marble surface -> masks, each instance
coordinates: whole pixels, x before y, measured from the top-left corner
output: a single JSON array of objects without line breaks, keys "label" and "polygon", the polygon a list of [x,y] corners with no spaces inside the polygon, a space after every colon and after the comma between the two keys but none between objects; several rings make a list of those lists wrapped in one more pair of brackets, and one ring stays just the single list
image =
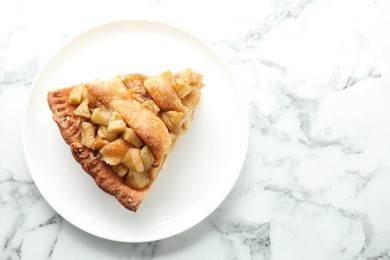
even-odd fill
[{"label": "marble surface", "polygon": [[[297,0],[187,1],[171,0],[127,1],[89,1],[7,0],[0,2],[0,103],[1,118],[0,141],[0,259],[273,259],[390,259],[390,120],[388,114],[390,108],[390,2],[386,0]],[[245,163],[236,185],[220,207],[201,223],[181,234],[164,240],[137,244],[112,242],[92,236],[74,227],[52,210],[40,194],[31,177],[24,158],[22,140],[22,117],[33,79],[53,51],[80,32],[95,25],[115,20],[142,18],[172,23],[194,34],[212,46],[228,64],[246,99],[250,118],[250,139]]]}]

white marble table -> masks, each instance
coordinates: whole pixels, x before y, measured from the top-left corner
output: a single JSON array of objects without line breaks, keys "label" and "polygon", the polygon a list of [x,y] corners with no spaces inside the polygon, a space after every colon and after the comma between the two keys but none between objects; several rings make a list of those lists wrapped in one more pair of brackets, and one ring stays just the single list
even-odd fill
[{"label": "white marble table", "polygon": [[[390,259],[390,92],[390,2],[386,0],[314,0],[170,1],[166,0],[132,1],[63,1],[59,3],[46,0],[24,1],[6,1],[0,1],[0,108],[1,114],[0,141],[0,259],[273,259]],[[60,217],[44,200],[33,182],[25,162],[22,144],[22,117],[33,79],[52,51],[82,31],[95,25],[115,20],[135,18],[152,19],[175,24],[196,35],[214,48],[228,64],[244,93],[248,106],[250,121],[250,138],[247,156],[241,175],[230,194],[217,210],[202,222],[184,233],[164,240],[147,243],[133,244],[113,242],[98,238],[79,230]]]}]

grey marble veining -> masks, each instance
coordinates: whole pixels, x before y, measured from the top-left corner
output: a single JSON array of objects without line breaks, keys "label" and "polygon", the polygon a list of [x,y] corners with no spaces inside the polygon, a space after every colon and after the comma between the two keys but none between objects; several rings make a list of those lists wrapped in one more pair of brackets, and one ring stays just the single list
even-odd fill
[{"label": "grey marble veining", "polygon": [[[0,180],[0,259],[282,259],[390,259],[390,121],[388,115],[390,107],[390,2],[384,0],[340,1],[311,0],[223,1],[149,1],[138,3],[117,0],[104,3],[70,1],[54,4],[45,0],[30,1],[4,1],[0,3],[0,10],[6,10],[0,18],[0,108],[1,113]],[[109,21],[130,18],[151,18],[180,25],[209,43],[228,65],[246,100],[250,119],[250,137],[248,151],[240,177],[228,197],[208,218],[189,230],[170,238],[155,242],[132,244],[109,241],[92,236],[74,227],[50,208],[34,184],[24,160],[22,141],[22,118],[32,81],[53,50],[73,36],[91,26]],[[92,9],[94,15],[84,16]]]}]

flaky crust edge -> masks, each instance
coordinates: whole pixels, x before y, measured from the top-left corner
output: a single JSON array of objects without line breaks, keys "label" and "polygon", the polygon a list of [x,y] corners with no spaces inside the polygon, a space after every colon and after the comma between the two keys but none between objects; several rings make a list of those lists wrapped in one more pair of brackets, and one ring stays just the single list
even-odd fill
[{"label": "flaky crust edge", "polygon": [[62,136],[65,141],[70,147],[72,154],[75,159],[82,167],[94,180],[98,187],[107,193],[113,196],[126,208],[134,212],[137,211],[150,187],[150,185],[141,190],[135,190],[124,184],[114,171],[103,161],[94,155],[93,151],[81,143],[81,123],[78,117],[73,114],[74,107],[67,103],[67,99],[73,87],[48,92],[47,100],[52,113],[53,120],[56,122]]}]

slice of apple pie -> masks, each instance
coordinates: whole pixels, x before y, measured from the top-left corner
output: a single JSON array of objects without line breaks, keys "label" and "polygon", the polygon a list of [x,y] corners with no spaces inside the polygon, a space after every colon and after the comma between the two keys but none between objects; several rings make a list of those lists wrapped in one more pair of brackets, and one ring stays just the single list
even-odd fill
[{"label": "slice of apple pie", "polygon": [[71,149],[73,156],[82,167],[95,181],[102,190],[114,196],[123,206],[132,211],[136,212],[160,170],[168,154],[178,139],[188,128],[201,96],[200,90],[204,85],[202,81],[203,76],[190,68],[179,73],[165,72],[159,75],[149,76],[138,74],[131,74],[116,76],[107,80],[98,80],[48,92],[48,101],[54,120],[57,124],[62,136]]}]

